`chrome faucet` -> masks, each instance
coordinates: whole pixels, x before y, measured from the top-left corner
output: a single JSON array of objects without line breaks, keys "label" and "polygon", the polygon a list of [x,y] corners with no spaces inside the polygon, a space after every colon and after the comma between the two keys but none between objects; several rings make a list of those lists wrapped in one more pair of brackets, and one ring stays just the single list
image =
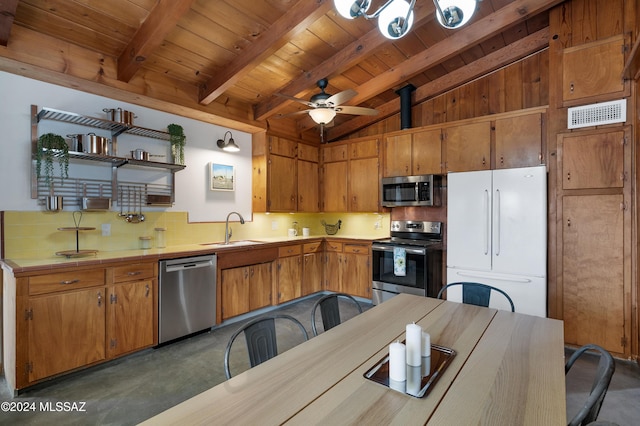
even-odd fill
[{"label": "chrome faucet", "polygon": [[226,219],[225,234],[225,240],[224,244],[226,245],[230,243],[230,239],[232,235],[232,230],[229,229],[229,218],[232,214],[236,214],[239,218],[240,219],[240,223],[244,225],[245,221],[241,214],[237,212],[233,211],[228,214]]}]

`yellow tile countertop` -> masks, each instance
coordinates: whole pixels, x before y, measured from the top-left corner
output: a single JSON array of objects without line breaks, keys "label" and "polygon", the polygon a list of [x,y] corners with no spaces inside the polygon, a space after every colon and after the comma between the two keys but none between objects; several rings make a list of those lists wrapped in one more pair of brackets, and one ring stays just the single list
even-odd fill
[{"label": "yellow tile countertop", "polygon": [[49,270],[79,266],[106,265],[112,263],[127,261],[131,262],[136,261],[153,260],[209,254],[235,250],[249,250],[262,247],[266,244],[283,244],[311,241],[321,239],[331,239],[369,241],[379,239],[379,237],[368,237],[360,235],[342,235],[338,236],[324,235],[310,235],[312,236],[258,238],[254,240],[242,240],[242,244],[237,244],[239,240],[232,240],[232,244],[227,246],[219,242],[170,246],[165,248],[135,249],[116,251],[104,251],[80,257],[67,257],[53,255],[49,257],[25,259],[1,259],[0,262],[4,268],[16,275],[38,271]]}]

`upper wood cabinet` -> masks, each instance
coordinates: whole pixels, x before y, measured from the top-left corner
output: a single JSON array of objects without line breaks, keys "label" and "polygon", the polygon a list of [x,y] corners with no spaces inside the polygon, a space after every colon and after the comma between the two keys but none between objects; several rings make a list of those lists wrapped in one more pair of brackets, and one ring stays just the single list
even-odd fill
[{"label": "upper wood cabinet", "polygon": [[558,135],[558,147],[561,152],[562,160],[561,167],[562,189],[623,188],[625,179],[624,160],[624,150],[626,137],[624,129],[610,130],[584,131],[576,133]]},{"label": "upper wood cabinet", "polygon": [[427,174],[440,174],[442,165],[441,150],[441,129],[431,129],[396,135],[387,136],[384,141],[383,153],[384,159],[383,177],[405,176]]},{"label": "upper wood cabinet", "polygon": [[372,212],[379,211],[379,169],[380,147],[378,138],[364,138],[340,142],[322,147],[322,211],[357,212]]},{"label": "upper wood cabinet", "polygon": [[489,170],[491,167],[490,155],[491,157],[491,122],[485,121],[454,126],[443,129],[443,138],[444,148],[445,172],[451,172],[481,170]]},{"label": "upper wood cabinet", "polygon": [[254,136],[253,145],[252,171],[253,211],[258,212],[319,212],[319,171],[318,167],[319,147],[271,135],[262,134]]},{"label": "upper wood cabinet", "polygon": [[624,54],[625,42],[623,35],[618,35],[609,38],[565,49],[563,53],[562,64],[563,69],[562,80],[562,99],[566,104],[577,103],[572,101],[584,101],[588,99],[595,101],[614,96],[627,96],[629,91],[629,84],[622,79],[622,74],[625,62]]},{"label": "upper wood cabinet", "polygon": [[501,169],[536,166],[543,163],[544,137],[544,120],[545,114],[539,113],[530,114],[496,119],[494,127],[495,131],[495,169]]}]

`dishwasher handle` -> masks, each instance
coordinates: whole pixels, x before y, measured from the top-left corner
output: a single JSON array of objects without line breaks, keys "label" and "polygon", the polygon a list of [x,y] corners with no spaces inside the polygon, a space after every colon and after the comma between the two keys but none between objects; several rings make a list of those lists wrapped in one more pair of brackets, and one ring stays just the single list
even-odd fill
[{"label": "dishwasher handle", "polygon": [[213,267],[213,258],[208,257],[203,259],[185,259],[180,262],[164,262],[163,269],[167,272],[174,272],[186,270],[196,269],[206,267]]}]

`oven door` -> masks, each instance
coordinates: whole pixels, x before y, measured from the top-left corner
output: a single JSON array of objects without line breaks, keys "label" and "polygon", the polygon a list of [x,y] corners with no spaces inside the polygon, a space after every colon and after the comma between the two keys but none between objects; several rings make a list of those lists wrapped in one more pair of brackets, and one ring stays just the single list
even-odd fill
[{"label": "oven door", "polygon": [[[380,287],[380,284],[374,283],[384,283],[398,292],[404,292],[425,295],[426,287],[426,257],[426,249],[422,247],[406,246],[402,246],[406,251],[405,275],[396,275],[394,272],[394,247],[398,247],[398,245],[388,244],[379,244],[373,243],[372,250],[373,267],[372,276],[374,284],[373,288]],[[406,288],[405,292],[402,288]]]}]

